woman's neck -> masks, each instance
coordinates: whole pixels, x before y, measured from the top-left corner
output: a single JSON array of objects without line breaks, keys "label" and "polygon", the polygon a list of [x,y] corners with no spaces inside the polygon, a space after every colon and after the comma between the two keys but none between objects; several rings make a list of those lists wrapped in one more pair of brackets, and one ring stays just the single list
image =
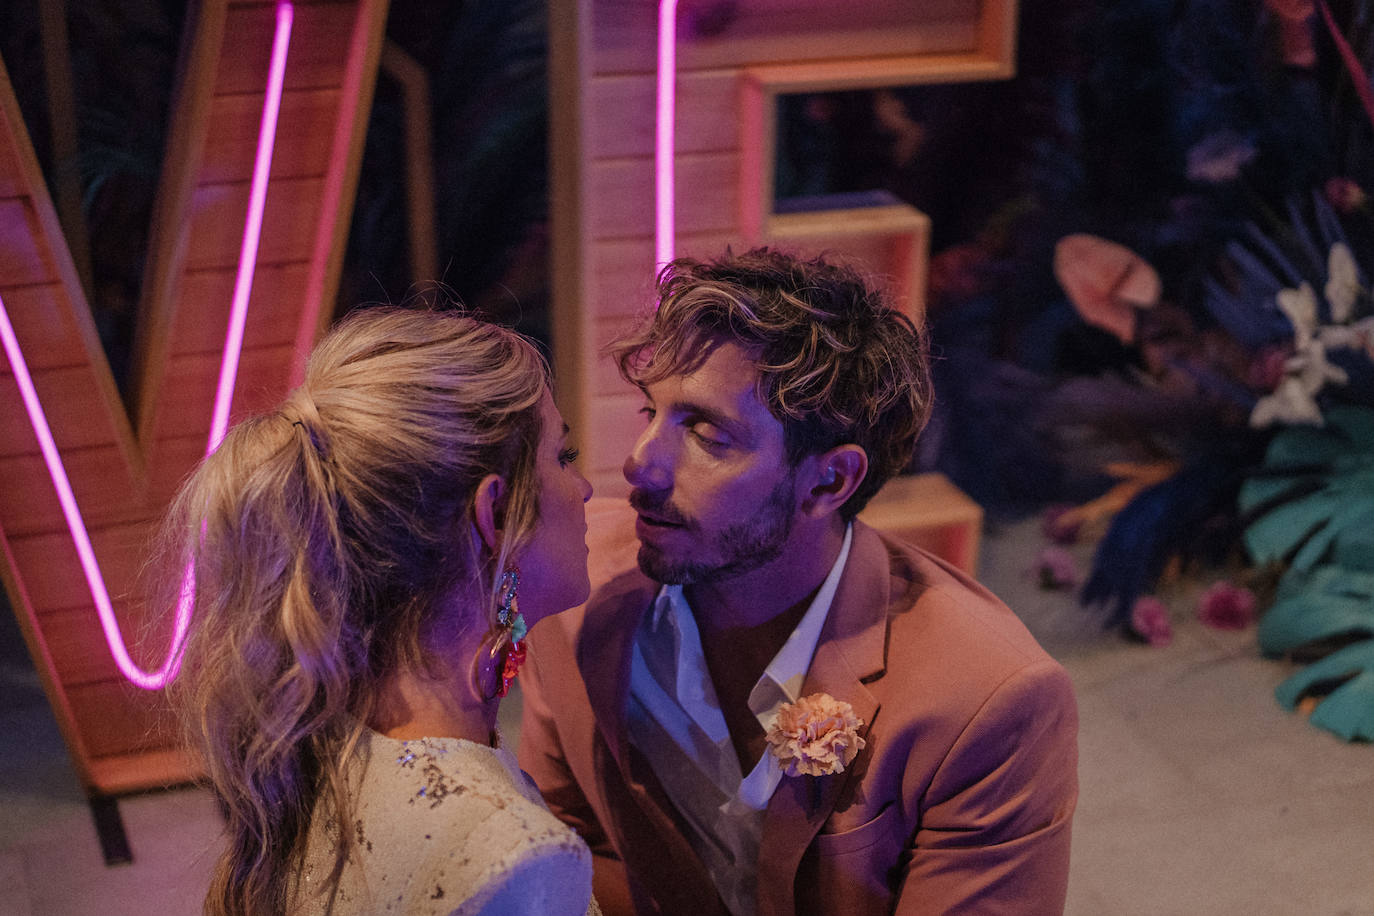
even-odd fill
[{"label": "woman's neck", "polygon": [[494,745],[496,717],[499,700],[481,701],[460,682],[455,684],[453,678],[430,678],[408,671],[394,674],[384,684],[376,707],[368,723],[369,727],[387,737],[404,740],[425,737],[448,737],[465,739],[481,744]]}]

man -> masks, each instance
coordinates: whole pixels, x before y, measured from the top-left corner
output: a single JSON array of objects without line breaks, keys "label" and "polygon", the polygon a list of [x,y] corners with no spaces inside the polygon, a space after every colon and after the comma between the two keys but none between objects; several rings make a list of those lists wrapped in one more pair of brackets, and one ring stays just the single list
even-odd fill
[{"label": "man", "polygon": [[845,267],[759,250],[709,263],[680,259],[660,276],[658,311],[641,331],[615,345],[621,373],[644,393],[645,428],[624,466],[638,541],[638,564],[596,591],[585,609],[550,619],[531,639],[519,757],[555,813],[585,836],[597,857],[597,895],[606,911],[673,914],[1046,913],[1063,911],[1076,790],[1076,709],[1069,680],[1000,600],[952,568],[855,520],[867,500],[908,461],[931,402],[923,334]]}]

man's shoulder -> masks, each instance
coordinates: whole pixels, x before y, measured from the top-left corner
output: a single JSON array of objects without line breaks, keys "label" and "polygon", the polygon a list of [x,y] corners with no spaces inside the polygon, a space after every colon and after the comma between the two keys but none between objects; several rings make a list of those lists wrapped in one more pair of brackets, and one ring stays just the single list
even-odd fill
[{"label": "man's shoulder", "polygon": [[890,655],[902,657],[919,652],[929,660],[931,653],[951,654],[956,658],[976,654],[1011,667],[1046,661],[1050,658],[1013,610],[982,584],[932,553],[884,533],[868,529],[885,552],[889,579],[889,603],[887,611]]}]

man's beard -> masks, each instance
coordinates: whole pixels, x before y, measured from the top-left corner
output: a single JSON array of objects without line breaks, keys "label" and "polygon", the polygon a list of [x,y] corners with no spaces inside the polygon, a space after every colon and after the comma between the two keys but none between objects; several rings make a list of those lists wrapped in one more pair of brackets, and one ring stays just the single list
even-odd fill
[{"label": "man's beard", "polygon": [[[757,512],[744,521],[727,526],[717,534],[712,543],[705,545],[715,556],[709,559],[686,557],[670,557],[655,547],[642,542],[638,554],[638,564],[642,572],[652,580],[665,584],[687,585],[721,580],[757,569],[779,557],[790,535],[796,505],[793,474],[789,474],[773,488]],[[672,522],[682,524],[687,531],[701,535],[696,522],[684,516],[666,501],[655,504],[641,494],[632,494],[631,504]]]}]

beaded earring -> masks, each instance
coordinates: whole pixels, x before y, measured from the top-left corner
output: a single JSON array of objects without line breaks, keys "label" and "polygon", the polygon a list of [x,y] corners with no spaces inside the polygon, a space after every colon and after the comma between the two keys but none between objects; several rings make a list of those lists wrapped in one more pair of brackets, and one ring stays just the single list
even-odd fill
[{"label": "beaded earring", "polygon": [[[479,691],[486,700],[506,696],[525,659],[525,639],[527,628],[518,606],[517,593],[519,582],[519,569],[512,566],[502,573],[498,586],[498,602],[495,627],[489,637],[492,646],[484,653],[480,653],[477,660]],[[495,689],[486,689],[490,682]]]}]

